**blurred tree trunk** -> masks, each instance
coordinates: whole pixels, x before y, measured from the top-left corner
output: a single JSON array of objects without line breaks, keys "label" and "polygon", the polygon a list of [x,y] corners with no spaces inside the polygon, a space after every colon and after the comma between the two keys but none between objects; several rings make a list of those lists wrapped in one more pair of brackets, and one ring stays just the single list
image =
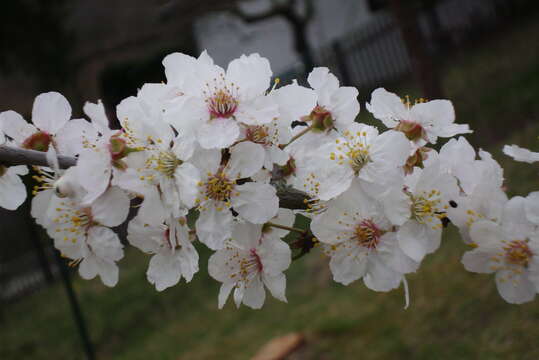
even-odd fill
[{"label": "blurred tree trunk", "polygon": [[395,0],[389,0],[390,8],[395,20],[401,31],[412,65],[412,70],[422,90],[423,94],[426,98],[433,99],[442,98],[443,94],[438,71],[428,50],[426,45],[426,41],[420,29],[417,9],[409,1]]},{"label": "blurred tree trunk", "polygon": [[309,71],[313,68],[315,63],[313,54],[308,41],[307,30],[309,24],[314,14],[314,7],[313,0],[304,0],[304,5],[305,9],[304,14],[300,14],[296,8],[296,0],[290,0],[280,3],[274,1],[271,8],[264,12],[256,14],[247,14],[237,5],[232,12],[245,22],[252,23],[265,20],[274,17],[279,16],[285,19],[290,25],[293,33],[294,47],[304,65],[305,72]]}]

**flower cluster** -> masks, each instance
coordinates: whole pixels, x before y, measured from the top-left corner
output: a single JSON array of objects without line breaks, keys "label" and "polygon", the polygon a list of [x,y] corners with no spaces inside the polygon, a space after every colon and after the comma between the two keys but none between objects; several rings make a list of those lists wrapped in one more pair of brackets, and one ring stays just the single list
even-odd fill
[{"label": "flower cluster", "polygon": [[[147,279],[159,292],[178,283],[183,277],[188,283],[199,270],[198,241],[214,251],[209,260],[209,275],[222,284],[217,302],[221,308],[232,291],[235,304],[259,309],[264,303],[267,288],[272,296],[285,302],[286,272],[292,261],[318,245],[329,258],[329,265],[334,281],[347,285],[360,279],[373,291],[389,291],[403,285],[407,293],[406,274],[417,271],[426,255],[435,252],[440,246],[443,229],[451,223],[458,227],[464,241],[472,247],[461,259],[467,271],[495,274],[500,295],[511,304],[531,301],[539,290],[539,192],[509,200],[503,190],[503,170],[487,151],[475,151],[465,138],[455,136],[472,132],[467,125],[457,124],[450,100],[410,101],[380,88],[374,91],[365,109],[383,124],[383,130],[356,121],[360,110],[357,88],[340,86],[338,79],[325,68],[316,68],[308,75],[306,87],[295,81],[284,86],[273,80],[268,60],[255,54],[232,60],[226,70],[216,65],[205,51],[197,58],[174,52],[163,60],[167,83],[144,84],[135,96],[125,98],[115,110],[122,129],[111,129],[102,102],[85,104],[86,119],[71,119],[71,106],[60,93],[51,92],[36,97],[30,124],[14,111],[0,112],[0,141],[8,146],[47,152],[49,167],[35,167],[32,214],[54,241],[54,245],[87,280],[99,276],[105,285],[114,286],[119,278],[118,262],[124,255],[124,246],[113,228],[128,220],[127,243],[150,255]],[[19,177],[28,173],[27,166],[0,167],[0,207],[15,209],[26,199],[26,189]],[[304,195],[301,209],[284,209],[276,190],[291,189]],[[513,145],[503,150],[519,161],[539,161],[539,155]],[[77,157],[76,166],[61,170],[57,158],[57,154]],[[310,219],[310,230],[292,227],[298,213]],[[439,138],[451,138],[438,151],[433,148]]]}]

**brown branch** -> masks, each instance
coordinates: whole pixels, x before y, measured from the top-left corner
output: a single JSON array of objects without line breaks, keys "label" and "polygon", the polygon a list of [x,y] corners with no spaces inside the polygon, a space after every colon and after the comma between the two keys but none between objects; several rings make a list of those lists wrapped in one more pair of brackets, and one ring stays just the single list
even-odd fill
[{"label": "brown branch", "polygon": [[[3,145],[5,146],[0,146],[0,164],[13,165],[28,165],[49,166],[46,159],[46,153],[32,150],[16,148]],[[277,190],[277,195],[279,198],[279,204],[281,208],[294,209],[306,209],[307,207],[304,200],[309,198],[306,194],[300,191],[289,188]],[[75,157],[71,157],[59,155],[58,158],[60,168],[65,169],[76,165],[77,160]]]}]

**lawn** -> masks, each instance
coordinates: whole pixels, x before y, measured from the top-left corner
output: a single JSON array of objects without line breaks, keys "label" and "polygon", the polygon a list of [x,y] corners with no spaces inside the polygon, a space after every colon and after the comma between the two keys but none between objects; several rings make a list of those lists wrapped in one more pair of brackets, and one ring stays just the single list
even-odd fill
[{"label": "lawn", "polygon": [[[113,289],[106,288],[98,280],[84,281],[75,276],[74,282],[99,359],[249,359],[268,339],[291,332],[300,332],[306,335],[306,344],[290,359],[381,359],[396,358],[435,359],[539,359],[539,300],[522,306],[509,305],[498,296],[492,276],[467,273],[460,264],[460,256],[466,249],[454,228],[448,228],[440,251],[427,257],[418,273],[408,277],[411,294],[411,307],[405,311],[402,289],[387,293],[373,293],[359,281],[347,287],[332,282],[325,258],[317,250],[294,262],[288,273],[288,305],[268,297],[264,309],[256,311],[243,307],[237,310],[230,301],[223,310],[217,310],[218,283],[208,277],[206,269],[209,252],[201,248],[201,270],[192,282],[158,293],[144,280],[148,258],[135,249],[130,249],[120,264],[120,283]],[[489,149],[506,169],[508,191],[512,196],[539,189],[538,167],[513,162],[499,151],[504,143],[516,143],[539,151],[539,48],[533,45],[539,32],[539,24],[525,23],[480,47],[469,51],[446,65],[444,84],[447,96],[455,102],[459,122],[468,123],[477,131],[471,138],[474,143]],[[58,283],[14,304],[4,305],[0,322],[0,359],[81,359],[83,354],[63,288]]]}]

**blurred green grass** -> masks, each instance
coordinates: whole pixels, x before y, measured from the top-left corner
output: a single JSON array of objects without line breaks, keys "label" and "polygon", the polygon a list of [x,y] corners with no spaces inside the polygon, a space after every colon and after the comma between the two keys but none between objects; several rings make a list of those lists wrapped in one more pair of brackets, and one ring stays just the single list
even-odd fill
[{"label": "blurred green grass", "polygon": [[[345,287],[331,281],[326,259],[317,250],[295,262],[287,272],[288,304],[281,303],[268,296],[264,309],[256,311],[243,307],[237,310],[230,301],[222,311],[217,310],[218,283],[209,278],[206,269],[209,252],[199,246],[201,254],[200,271],[192,282],[157,293],[144,277],[149,257],[131,248],[120,264],[120,283],[113,289],[106,288],[98,280],[84,281],[75,276],[74,283],[99,359],[248,359],[271,338],[291,332],[303,332],[306,336],[306,345],[290,359],[384,359],[391,358],[440,359],[539,359],[539,300],[522,306],[509,305],[498,296],[492,276],[467,273],[460,264],[460,255],[466,250],[453,227],[445,233],[441,249],[427,258],[418,273],[410,276],[411,306],[405,312],[402,288],[386,294],[369,291],[360,281]],[[539,26],[529,21],[475,49],[471,49],[445,66],[444,87],[448,97],[454,101],[459,122],[470,124],[477,132],[470,137],[473,144],[493,151],[494,157],[504,165],[509,195],[523,194],[538,189],[538,166],[513,162],[501,153],[502,144],[514,143],[539,151],[539,48],[535,44]],[[82,349],[61,282],[19,302],[3,306],[0,319],[0,359],[78,359],[83,357]],[[414,89],[404,85],[410,95],[414,95]]]}]

